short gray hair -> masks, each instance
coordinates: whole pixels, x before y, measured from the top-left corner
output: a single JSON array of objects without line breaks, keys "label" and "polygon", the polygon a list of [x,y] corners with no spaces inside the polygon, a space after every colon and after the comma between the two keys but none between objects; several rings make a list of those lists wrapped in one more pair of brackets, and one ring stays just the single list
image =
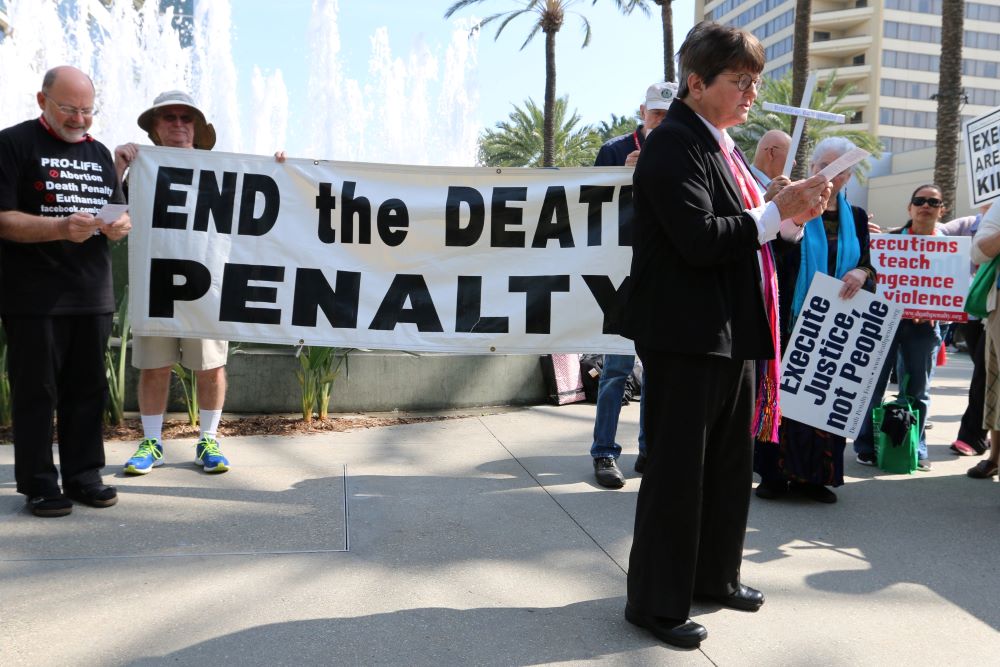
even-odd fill
[{"label": "short gray hair", "polygon": [[828,151],[835,151],[838,158],[851,150],[857,147],[850,139],[842,136],[828,136],[817,143],[813,151],[809,166],[813,166],[820,155]]}]

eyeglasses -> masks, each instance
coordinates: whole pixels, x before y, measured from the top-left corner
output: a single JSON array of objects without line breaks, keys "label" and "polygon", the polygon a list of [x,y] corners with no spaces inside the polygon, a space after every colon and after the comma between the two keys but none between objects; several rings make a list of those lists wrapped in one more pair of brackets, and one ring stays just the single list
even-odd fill
[{"label": "eyeglasses", "polygon": [[729,79],[734,82],[739,90],[743,92],[747,91],[752,84],[757,91],[760,87],[762,82],[762,77],[754,77],[747,73],[743,73],[738,75],[736,79]]},{"label": "eyeglasses", "polygon": [[178,120],[185,124],[193,123],[194,119],[193,115],[187,114],[165,113],[157,116],[168,123],[172,123]]},{"label": "eyeglasses", "polygon": [[939,198],[916,196],[911,199],[911,204],[917,207],[920,207],[926,204],[933,208],[939,208],[944,204],[943,200]]},{"label": "eyeglasses", "polygon": [[92,117],[98,113],[97,109],[93,107],[81,108],[59,104],[46,93],[43,92],[43,96],[48,100],[52,102],[60,112],[69,116],[74,116],[78,114],[84,117]]}]

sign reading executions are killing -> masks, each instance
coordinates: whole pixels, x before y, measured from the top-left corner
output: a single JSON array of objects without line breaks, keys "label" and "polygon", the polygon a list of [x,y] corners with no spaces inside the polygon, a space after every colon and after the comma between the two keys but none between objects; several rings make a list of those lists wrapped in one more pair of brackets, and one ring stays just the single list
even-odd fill
[{"label": "sign reading executions are killing", "polygon": [[844,437],[854,438],[859,432],[872,397],[872,392],[903,311],[901,306],[884,301],[865,291],[861,291],[848,301],[838,297],[843,282],[816,272],[783,355],[780,385],[780,403],[783,416]]},{"label": "sign reading executions are killing", "polygon": [[968,121],[964,126],[963,136],[966,153],[966,161],[969,177],[970,199],[972,206],[978,207],[1000,196],[1000,107],[988,113]]},{"label": "sign reading executions are killing", "polygon": [[290,159],[281,165],[272,158],[143,146],[130,171],[130,204],[133,226],[129,244],[130,310],[135,333],[289,344],[468,353],[538,353],[561,352],[634,353],[631,342],[611,333],[616,299],[630,267],[631,168],[516,169],[418,167]]},{"label": "sign reading executions are killing", "polygon": [[964,307],[970,283],[969,267],[971,237],[960,237],[896,234],[875,234],[870,237],[870,257],[878,277],[877,294],[881,299],[902,305],[905,309],[903,316],[907,318],[927,319],[964,322],[968,319]]}]

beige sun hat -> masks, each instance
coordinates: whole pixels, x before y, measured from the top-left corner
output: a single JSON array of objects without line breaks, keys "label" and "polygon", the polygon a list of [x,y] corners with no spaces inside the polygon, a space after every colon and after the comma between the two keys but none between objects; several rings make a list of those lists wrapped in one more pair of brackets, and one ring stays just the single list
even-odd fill
[{"label": "beige sun hat", "polygon": [[152,106],[139,115],[137,122],[140,128],[146,131],[149,137],[155,145],[160,145],[159,137],[155,136],[153,129],[156,115],[156,110],[162,107],[179,105],[189,107],[195,114],[194,148],[211,150],[216,142],[216,133],[212,124],[208,123],[203,112],[196,105],[190,95],[181,91],[173,90],[162,93],[155,98]]}]

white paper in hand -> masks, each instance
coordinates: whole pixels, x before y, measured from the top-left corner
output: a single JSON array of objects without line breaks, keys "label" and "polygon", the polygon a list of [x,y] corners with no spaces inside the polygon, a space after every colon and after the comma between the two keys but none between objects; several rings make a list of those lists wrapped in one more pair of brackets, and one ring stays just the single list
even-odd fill
[{"label": "white paper in hand", "polygon": [[829,181],[841,173],[855,165],[869,156],[869,152],[861,148],[856,147],[840,157],[819,172]]},{"label": "white paper in hand", "polygon": [[114,222],[128,211],[128,204],[112,204],[110,203],[103,206],[96,216],[101,221],[106,224],[110,224]]}]

